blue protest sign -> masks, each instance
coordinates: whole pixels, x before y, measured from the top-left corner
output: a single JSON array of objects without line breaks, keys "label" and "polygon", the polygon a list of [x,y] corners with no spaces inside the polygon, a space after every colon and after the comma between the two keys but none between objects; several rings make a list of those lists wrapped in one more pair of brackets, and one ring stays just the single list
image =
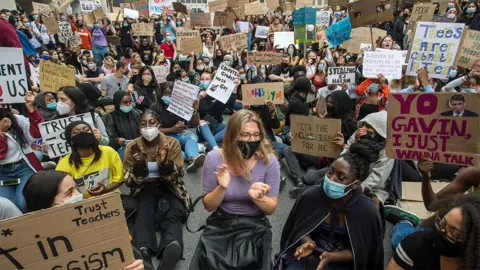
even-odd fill
[{"label": "blue protest sign", "polygon": [[343,19],[329,26],[326,31],[326,36],[329,43],[329,48],[332,48],[337,46],[345,42],[346,41],[351,39],[350,35],[352,27],[351,26],[350,18],[348,16]]}]

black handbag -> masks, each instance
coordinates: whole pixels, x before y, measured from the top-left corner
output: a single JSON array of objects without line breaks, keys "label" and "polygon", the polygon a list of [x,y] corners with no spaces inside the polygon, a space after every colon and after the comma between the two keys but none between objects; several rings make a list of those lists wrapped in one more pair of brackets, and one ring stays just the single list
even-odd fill
[{"label": "black handbag", "polygon": [[[207,218],[206,223],[196,231],[204,229],[198,243],[189,267],[190,270],[223,269],[260,270],[268,270],[273,269],[271,257],[271,250],[272,234],[270,222],[267,217],[263,214],[255,216],[242,216],[229,214],[219,209],[218,209]],[[201,198],[197,198],[191,209],[195,206]],[[187,231],[195,232],[190,230],[187,222]]]}]

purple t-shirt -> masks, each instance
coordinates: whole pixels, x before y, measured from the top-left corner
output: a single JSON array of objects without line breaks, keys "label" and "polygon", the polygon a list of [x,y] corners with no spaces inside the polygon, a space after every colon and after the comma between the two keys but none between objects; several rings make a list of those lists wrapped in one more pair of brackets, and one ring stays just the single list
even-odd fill
[{"label": "purple t-shirt", "polygon": [[[249,181],[242,176],[236,176],[230,175],[231,179],[223,200],[219,207],[224,211],[231,214],[242,215],[246,215],[250,216],[262,213],[262,210],[248,197],[248,191],[251,185],[255,182],[261,182],[267,184],[271,187],[270,191],[267,197],[277,197],[279,193],[280,175],[279,165],[276,157],[272,154],[269,159],[269,163],[267,164],[262,160],[258,160],[252,170],[251,175],[252,182]],[[216,188],[218,184],[215,173],[217,169],[223,162],[219,151],[212,151],[207,154],[203,172],[203,191],[206,193],[210,193]]]}]

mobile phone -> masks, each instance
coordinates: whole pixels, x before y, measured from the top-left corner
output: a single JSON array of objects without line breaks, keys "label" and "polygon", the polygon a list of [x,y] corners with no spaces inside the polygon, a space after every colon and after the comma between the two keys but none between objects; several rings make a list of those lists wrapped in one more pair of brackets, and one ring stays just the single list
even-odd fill
[{"label": "mobile phone", "polygon": [[141,152],[139,147],[138,144],[135,144],[131,147],[132,153],[139,153]]},{"label": "mobile phone", "polygon": [[18,177],[17,179],[13,179],[3,180],[0,181],[0,186],[11,186],[20,184],[20,180]]}]

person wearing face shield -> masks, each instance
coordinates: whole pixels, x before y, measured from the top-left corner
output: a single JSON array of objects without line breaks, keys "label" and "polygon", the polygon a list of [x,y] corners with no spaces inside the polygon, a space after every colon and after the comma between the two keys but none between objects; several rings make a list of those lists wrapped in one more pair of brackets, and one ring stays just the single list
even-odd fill
[{"label": "person wearing face shield", "polygon": [[369,139],[362,139],[350,146],[349,151],[344,153],[332,163],[324,177],[320,179],[320,184],[308,188],[302,191],[296,201],[284,225],[280,245],[280,251],[275,262],[275,269],[383,269],[384,265],[383,236],[381,218],[378,210],[370,200],[362,194],[362,186],[370,173],[370,164],[375,163],[379,160],[378,145]]},{"label": "person wearing face shield", "polygon": [[[184,159],[179,141],[173,137],[167,136],[159,130],[161,122],[159,117],[155,112],[148,110],[140,115],[139,125],[141,136],[128,143],[123,164],[125,172],[125,180],[138,202],[136,218],[134,229],[134,244],[141,252],[146,261],[151,262],[151,255],[160,257],[160,263],[157,269],[172,270],[182,256],[184,244],[183,239],[183,223],[187,216],[187,210],[190,206],[190,198],[182,178],[183,174]],[[160,226],[161,236],[161,241],[157,244],[156,230]]]},{"label": "person wearing face shield", "polygon": [[[28,211],[32,212],[50,208],[55,206],[75,203],[84,200],[83,194],[78,191],[75,180],[67,173],[59,171],[54,171],[50,170],[48,171],[38,172],[30,177],[27,185],[25,186],[24,193]],[[141,255],[139,251],[134,249],[133,253],[136,260],[132,263],[126,266],[123,270],[149,270],[154,267],[141,261]],[[121,195],[123,205],[125,210],[129,209],[128,207],[136,204],[134,200],[125,195]],[[131,213],[125,212],[126,216]]]},{"label": "person wearing face shield", "polygon": [[385,110],[389,95],[390,91],[387,83],[385,78],[382,74],[378,74],[378,79],[373,79],[371,78],[367,79],[357,86],[356,90],[357,98],[357,103],[355,109],[355,119],[360,120],[369,114]]}]

